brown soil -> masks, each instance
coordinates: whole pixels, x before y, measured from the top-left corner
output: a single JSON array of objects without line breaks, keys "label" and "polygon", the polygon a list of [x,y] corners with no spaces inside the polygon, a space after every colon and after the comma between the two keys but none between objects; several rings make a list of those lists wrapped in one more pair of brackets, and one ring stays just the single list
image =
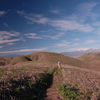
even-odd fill
[{"label": "brown soil", "polygon": [[57,91],[57,87],[55,87],[59,84],[61,84],[60,80],[60,76],[59,78],[57,74],[58,74],[58,71],[56,71],[53,76],[52,84],[51,85],[46,91],[44,95],[44,98],[40,100],[63,100],[59,93]]}]

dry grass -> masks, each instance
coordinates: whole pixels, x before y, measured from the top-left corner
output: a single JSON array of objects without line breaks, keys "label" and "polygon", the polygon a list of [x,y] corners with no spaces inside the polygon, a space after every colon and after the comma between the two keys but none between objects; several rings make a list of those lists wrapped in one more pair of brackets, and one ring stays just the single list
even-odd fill
[{"label": "dry grass", "polygon": [[67,68],[67,64],[66,67],[65,65],[62,71],[63,75],[64,82],[63,80],[64,84],[69,84],[73,87],[75,87],[79,89],[80,89],[80,90],[82,93],[90,95],[91,99],[92,100],[99,100],[100,98],[100,73],[98,72],[92,71],[85,69],[77,68],[71,67],[73,68],[69,67],[71,68]]},{"label": "dry grass", "polygon": [[77,59],[85,61],[86,61],[99,60],[100,58],[100,53],[89,53],[85,54],[77,58]]},{"label": "dry grass", "polygon": [[0,66],[2,66],[8,64],[12,59],[13,58],[5,57],[0,57]]},{"label": "dry grass", "polygon": [[96,71],[100,71],[100,60],[93,60],[89,62],[85,62],[81,65],[79,66],[82,68],[84,68]]},{"label": "dry grass", "polygon": [[[81,64],[83,62],[76,59],[68,57],[65,56],[57,53],[49,52],[35,52],[33,53],[32,53],[28,55],[16,57],[8,61],[7,59],[6,64],[6,65],[10,64],[13,65],[18,64],[24,62],[30,62],[28,63],[35,61],[44,62],[48,62],[57,63],[59,61],[64,64],[69,64],[75,66],[77,66]],[[3,64],[3,60],[1,63]]]},{"label": "dry grass", "polygon": [[41,62],[34,62],[28,63],[30,62],[26,62],[24,63],[14,65],[2,66],[0,66],[0,96],[1,100],[24,100],[26,99],[27,100],[29,97],[34,98],[30,96],[35,95],[31,93],[33,92],[32,91],[34,90],[35,92],[36,90],[32,89],[31,85],[32,87],[35,83],[40,77],[42,75],[46,74],[47,72],[52,70],[52,69],[56,66],[50,63],[44,62],[45,63]]},{"label": "dry grass", "polygon": [[[57,66],[57,62],[60,61],[61,63],[62,69],[58,71],[59,78],[60,76],[61,78],[61,83],[64,84],[68,84],[72,86],[70,87],[76,87],[74,88],[78,89],[83,93],[90,96],[91,98],[91,100],[100,100],[100,68],[99,53],[95,53],[95,55],[91,54],[88,54],[87,58],[85,55],[83,58],[84,59],[83,61],[79,61],[79,60],[64,56],[60,54],[48,52],[36,52],[31,54],[25,56],[17,57],[13,59],[8,60],[4,60],[4,61],[8,61],[9,64],[5,66],[0,66],[0,96],[2,99],[0,100],[6,99],[4,100],[25,100],[25,98],[28,98],[30,100],[32,100],[27,97],[29,97],[33,92],[34,91],[32,90],[37,91],[34,89],[36,88],[32,89],[32,87],[35,83],[40,77],[40,76],[45,74],[49,71],[50,71]],[[24,97],[22,98],[20,99],[20,97]],[[82,94],[79,95],[83,96]],[[85,94],[84,97],[85,98]],[[85,100],[87,99],[83,99]],[[66,65],[63,65],[64,64]],[[80,67],[77,67],[78,66]]]}]

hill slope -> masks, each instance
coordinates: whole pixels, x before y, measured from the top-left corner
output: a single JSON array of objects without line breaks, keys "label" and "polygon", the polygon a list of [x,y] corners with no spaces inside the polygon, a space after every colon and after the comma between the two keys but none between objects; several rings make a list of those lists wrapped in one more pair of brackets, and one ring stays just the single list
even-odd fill
[{"label": "hill slope", "polygon": [[77,65],[81,63],[82,62],[78,60],[73,58],[67,57],[61,54],[50,52],[36,52],[29,54],[30,55],[16,57],[12,59],[13,60],[9,63],[12,64],[16,64],[21,62],[32,61],[46,62],[58,63],[57,62],[59,61],[64,64],[66,64]]},{"label": "hill slope", "polygon": [[84,54],[83,56],[76,58],[79,60],[81,60],[85,63],[81,63],[83,64],[79,67],[95,70],[100,71],[100,53],[87,53],[89,54]]},{"label": "hill slope", "polygon": [[99,60],[100,60],[100,53],[89,53],[85,54],[77,58],[77,59],[86,61]]},{"label": "hill slope", "polygon": [[12,59],[13,58],[7,57],[0,57],[0,66],[8,64]]}]

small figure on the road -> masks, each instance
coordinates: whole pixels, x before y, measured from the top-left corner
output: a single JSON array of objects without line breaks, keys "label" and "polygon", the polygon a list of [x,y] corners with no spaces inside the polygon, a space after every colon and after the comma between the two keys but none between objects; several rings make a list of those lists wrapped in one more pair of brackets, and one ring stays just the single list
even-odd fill
[{"label": "small figure on the road", "polygon": [[58,68],[62,67],[61,66],[60,62],[58,62]]}]

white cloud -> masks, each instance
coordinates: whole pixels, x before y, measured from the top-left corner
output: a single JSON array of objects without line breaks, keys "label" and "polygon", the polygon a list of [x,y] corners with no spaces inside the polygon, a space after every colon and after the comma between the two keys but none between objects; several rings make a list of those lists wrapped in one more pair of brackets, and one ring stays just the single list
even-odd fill
[{"label": "white cloud", "polygon": [[42,51],[48,49],[46,48],[42,48],[38,49],[25,49],[12,51],[0,51],[0,53],[11,53],[20,52],[24,52],[37,51]]},{"label": "white cloud", "polygon": [[47,23],[49,19],[45,17],[44,18],[42,14],[31,14],[33,13],[27,14],[23,11],[18,11],[16,12],[22,16],[25,16],[23,17],[27,19],[31,21],[27,23],[31,24],[35,23],[42,24],[46,24]]},{"label": "white cloud", "polygon": [[86,44],[92,44],[98,41],[94,40],[89,40],[84,43]]},{"label": "white cloud", "polygon": [[19,32],[13,31],[0,31],[0,40],[2,38],[3,39],[7,39],[12,37],[13,36],[19,36],[21,34]]},{"label": "white cloud", "polygon": [[84,2],[86,3],[82,3],[78,5],[77,10],[83,13],[84,11],[84,13],[88,13],[92,11],[93,7],[94,7],[99,3],[95,2]]},{"label": "white cloud", "polygon": [[30,16],[23,16],[27,19],[30,20],[29,24],[33,24],[34,22],[40,24],[46,24],[47,23],[49,19],[45,17],[37,17],[36,19],[34,15],[34,17]]},{"label": "white cloud", "polygon": [[19,32],[13,31],[0,31],[0,41],[6,40],[12,37],[13,36],[19,36],[21,34]]},{"label": "white cloud", "polygon": [[[4,44],[4,43],[7,43],[8,45],[13,45],[15,41],[16,42],[17,41],[23,40],[23,38],[22,37],[20,37],[20,33],[15,31],[0,31],[0,44]],[[12,37],[17,37],[18,39],[12,39]],[[20,37],[20,38],[19,38]]]},{"label": "white cloud", "polygon": [[65,47],[63,48],[75,47],[79,45],[78,43],[74,43],[66,41],[67,40],[62,40],[61,43],[59,43],[52,47]]},{"label": "white cloud", "polygon": [[5,46],[0,46],[0,48],[3,48]]},{"label": "white cloud", "polygon": [[72,47],[77,46],[80,44],[76,43],[74,43],[69,46],[74,46]]},{"label": "white cloud", "polygon": [[[18,13],[23,16],[25,16],[23,17],[29,20],[29,22],[27,23],[31,24],[36,23],[40,24],[44,24],[45,26],[45,24],[50,25],[58,29],[58,30],[67,31],[73,31],[75,30],[83,32],[91,32],[95,29],[89,24],[83,23],[87,20],[85,19],[88,18],[91,16],[92,19],[98,18],[97,17],[98,14],[92,12],[93,7],[94,7],[99,3],[83,3],[81,4],[77,7],[78,12],[74,13],[71,15],[61,19],[58,19],[54,20],[56,19],[51,19],[43,16],[43,14],[31,14],[33,13],[26,14],[25,12],[21,11],[17,11],[17,13]],[[52,10],[49,12],[55,13],[57,14],[60,10]],[[50,37],[49,35],[48,37]]]},{"label": "white cloud", "polygon": [[95,33],[99,35],[100,35],[100,28],[99,28],[95,30]]},{"label": "white cloud", "polygon": [[53,9],[55,10],[50,10],[50,12],[56,14],[60,14],[61,11],[59,10]]},{"label": "white cloud", "polygon": [[63,32],[60,33],[54,36],[47,35],[37,36],[37,34],[35,33],[30,33],[24,34],[27,38],[38,39],[45,39],[46,38],[57,39],[63,35],[65,33]]},{"label": "white cloud", "polygon": [[23,15],[25,15],[25,12],[23,11],[18,11],[16,12],[22,16]]},{"label": "white cloud", "polygon": [[[15,40],[14,42],[9,42],[6,44],[10,45],[14,45],[15,43],[14,44]],[[20,40],[19,39],[19,41],[20,41]]]},{"label": "white cloud", "polygon": [[69,47],[69,44],[72,42],[67,42],[66,40],[62,40],[62,42],[58,44],[55,45],[55,47]]},{"label": "white cloud", "polygon": [[8,24],[6,23],[2,24],[6,27],[8,27]]},{"label": "white cloud", "polygon": [[66,19],[71,21],[75,21],[79,23],[79,22],[83,23],[87,21],[93,19],[91,20],[96,20],[94,19],[99,18],[99,13],[93,12],[94,7],[98,4],[100,3],[96,2],[85,2],[87,3],[83,3],[79,4],[76,8],[76,11],[70,15],[66,17]]},{"label": "white cloud", "polygon": [[20,41],[22,39],[12,39],[10,40],[2,40],[1,39],[0,44],[8,43],[11,43],[16,41]]},{"label": "white cloud", "polygon": [[46,31],[44,30],[38,32],[50,32],[52,30],[50,29]]},{"label": "white cloud", "polygon": [[4,11],[0,11],[0,17],[1,17],[5,14],[7,13]]},{"label": "white cloud", "polygon": [[94,26],[100,26],[100,22],[95,22],[91,24]]},{"label": "white cloud", "polygon": [[85,19],[87,19],[85,18],[89,16],[91,19],[95,20],[93,19],[95,19],[100,16],[99,15],[98,13],[94,13],[93,10],[94,7],[98,4],[100,3],[98,2],[85,2],[87,3],[83,3],[79,5],[78,4],[77,11],[79,11],[80,15],[79,14],[80,18],[81,18],[81,17]]},{"label": "white cloud", "polygon": [[84,32],[90,32],[94,30],[95,29],[87,24],[84,24],[76,22],[76,21],[62,20],[54,20],[48,23],[50,24],[50,25],[57,28],[58,30],[62,30],[65,31],[72,30],[70,31],[76,30]]},{"label": "white cloud", "polygon": [[88,48],[72,48],[68,49],[68,51],[84,51],[90,49]]},{"label": "white cloud", "polygon": [[41,32],[50,32],[48,31],[38,31]]},{"label": "white cloud", "polygon": [[63,32],[60,33],[54,36],[46,35],[42,35],[43,37],[47,37],[53,39],[57,39],[63,35],[65,33]]},{"label": "white cloud", "polygon": [[75,39],[73,40],[79,41],[81,39]]},{"label": "white cloud", "polygon": [[28,34],[24,34],[27,38],[38,39],[45,39],[42,37],[36,35],[38,34],[34,33],[26,33]]},{"label": "white cloud", "polygon": [[86,51],[89,50],[87,51],[96,50],[100,50],[100,48],[94,48],[88,47],[90,48],[71,48],[67,50],[70,51]]}]

